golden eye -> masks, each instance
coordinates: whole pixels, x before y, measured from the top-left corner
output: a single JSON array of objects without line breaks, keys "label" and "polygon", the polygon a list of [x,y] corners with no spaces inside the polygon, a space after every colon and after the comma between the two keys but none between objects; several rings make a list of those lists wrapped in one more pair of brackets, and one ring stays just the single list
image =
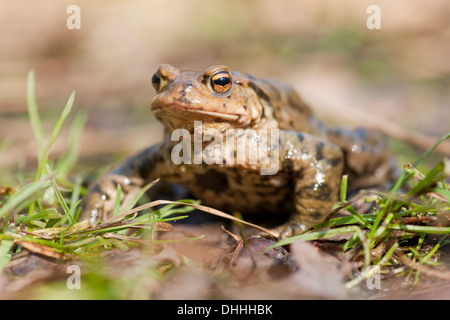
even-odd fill
[{"label": "golden eye", "polygon": [[220,93],[225,93],[229,91],[231,89],[232,85],[232,81],[230,73],[228,73],[228,72],[223,70],[218,72],[211,77],[211,86],[215,92]]}]

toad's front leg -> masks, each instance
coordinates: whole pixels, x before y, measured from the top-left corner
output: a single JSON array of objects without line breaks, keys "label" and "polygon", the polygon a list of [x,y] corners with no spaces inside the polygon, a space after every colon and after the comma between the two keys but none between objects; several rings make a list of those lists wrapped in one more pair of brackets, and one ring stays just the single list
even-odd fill
[{"label": "toad's front leg", "polygon": [[161,178],[172,173],[175,169],[173,163],[170,158],[170,146],[165,143],[161,143],[152,146],[126,159],[111,171],[100,177],[88,190],[86,195],[83,199],[80,220],[90,219],[91,224],[109,217],[112,213],[116,202],[117,186],[121,185],[121,204],[125,204],[129,200],[151,179]]},{"label": "toad's front leg", "polygon": [[313,225],[321,222],[327,216],[331,209],[333,204],[338,198],[340,183],[344,165],[343,155],[341,149],[335,145],[325,140],[306,134],[289,131],[283,131],[280,135],[280,157],[282,164],[284,170],[289,170],[293,176],[294,210],[288,222],[280,227],[280,238],[285,238],[302,232]]}]

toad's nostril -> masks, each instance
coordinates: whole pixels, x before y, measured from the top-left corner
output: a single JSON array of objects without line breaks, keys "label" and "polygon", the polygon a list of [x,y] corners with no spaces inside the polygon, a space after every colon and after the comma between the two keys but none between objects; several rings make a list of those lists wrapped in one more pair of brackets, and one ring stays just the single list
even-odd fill
[{"label": "toad's nostril", "polygon": [[160,77],[156,72],[152,77],[152,84],[156,91],[159,91],[160,87],[161,78]]}]

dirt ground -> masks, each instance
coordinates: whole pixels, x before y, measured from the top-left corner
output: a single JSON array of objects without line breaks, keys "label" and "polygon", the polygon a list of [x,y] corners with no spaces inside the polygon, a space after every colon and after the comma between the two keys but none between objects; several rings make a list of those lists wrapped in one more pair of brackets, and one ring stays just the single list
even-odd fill
[{"label": "dirt ground", "polygon": [[[26,109],[26,78],[29,70],[35,71],[37,100],[45,131],[48,135],[72,90],[76,92],[73,114],[85,112],[89,117],[81,140],[79,168],[89,180],[126,155],[159,141],[162,137],[162,127],[149,112],[149,104],[154,94],[150,78],[160,63],[169,63],[181,69],[203,70],[210,65],[222,64],[257,77],[275,77],[293,85],[318,116],[329,123],[353,127],[361,125],[377,128],[392,137],[391,144],[399,164],[413,160],[427,147],[450,130],[450,3],[445,1],[402,0],[398,1],[277,1],[273,0],[245,1],[158,0],[154,1],[77,1],[81,19],[80,29],[69,29],[67,9],[74,1],[16,0],[0,0],[0,185],[15,185],[18,171],[36,169],[36,148]],[[393,274],[381,274],[381,289],[369,289],[365,282],[351,290],[344,288],[348,276],[356,266],[344,256],[338,253],[338,243],[297,243],[288,248],[289,252],[277,252],[255,259],[239,246],[239,242],[223,231],[217,223],[176,225],[174,231],[160,236],[171,238],[205,235],[201,240],[159,246],[156,255],[148,255],[145,248],[110,255],[110,274],[125,277],[166,261],[178,267],[164,287],[152,277],[143,277],[149,297],[163,299],[259,298],[268,299],[318,298],[323,299],[396,298],[450,298],[450,283],[422,276],[419,286],[412,286],[413,279],[401,281]],[[33,283],[65,276],[66,264],[57,265],[40,256],[15,257],[8,271],[15,279],[7,285],[12,293],[0,292],[0,298],[34,295],[26,290]],[[369,30],[366,23],[370,15],[366,10],[373,3],[381,9],[381,29]],[[51,156],[56,158],[68,148],[69,128],[65,126],[51,151]],[[440,155],[450,155],[450,143],[444,143]],[[231,266],[232,272],[221,277],[221,272]],[[266,239],[255,245],[267,246],[271,241]],[[443,251],[443,261],[447,261],[449,252]]]},{"label": "dirt ground", "polygon": [[[400,276],[404,266],[386,268],[382,272],[349,288],[349,281],[360,272],[357,263],[342,253],[340,241],[306,242],[296,242],[288,247],[274,249],[263,255],[256,254],[275,241],[267,238],[249,238],[244,242],[232,238],[222,230],[223,223],[210,223],[201,225],[176,225],[173,231],[159,237],[160,240],[186,239],[200,234],[204,237],[199,240],[178,242],[149,247],[144,246],[126,251],[119,249],[105,252],[101,260],[96,259],[92,262],[76,260],[59,261],[25,250],[13,257],[0,278],[0,299],[135,299],[192,300],[231,299],[236,300],[349,299],[381,299],[385,300],[408,299],[448,299],[450,292],[450,282],[422,273],[418,284],[413,277]],[[74,265],[79,266],[83,275],[80,290],[67,290],[68,268]],[[444,266],[448,266],[450,254],[447,248],[440,253]],[[148,270],[166,273],[163,281]]]}]

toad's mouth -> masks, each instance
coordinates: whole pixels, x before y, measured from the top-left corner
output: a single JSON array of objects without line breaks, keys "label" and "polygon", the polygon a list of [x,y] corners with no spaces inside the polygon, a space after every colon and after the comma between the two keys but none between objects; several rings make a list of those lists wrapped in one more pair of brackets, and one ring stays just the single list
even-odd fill
[{"label": "toad's mouth", "polygon": [[215,118],[219,118],[223,120],[232,121],[238,121],[243,115],[232,113],[219,112],[213,111],[208,111],[200,108],[188,107],[182,104],[177,103],[173,103],[164,105],[158,104],[153,103],[151,107],[152,112],[156,114],[161,114],[166,113],[171,115],[176,116],[176,114],[180,114],[180,116],[186,116],[185,114],[186,112],[208,116]]}]

